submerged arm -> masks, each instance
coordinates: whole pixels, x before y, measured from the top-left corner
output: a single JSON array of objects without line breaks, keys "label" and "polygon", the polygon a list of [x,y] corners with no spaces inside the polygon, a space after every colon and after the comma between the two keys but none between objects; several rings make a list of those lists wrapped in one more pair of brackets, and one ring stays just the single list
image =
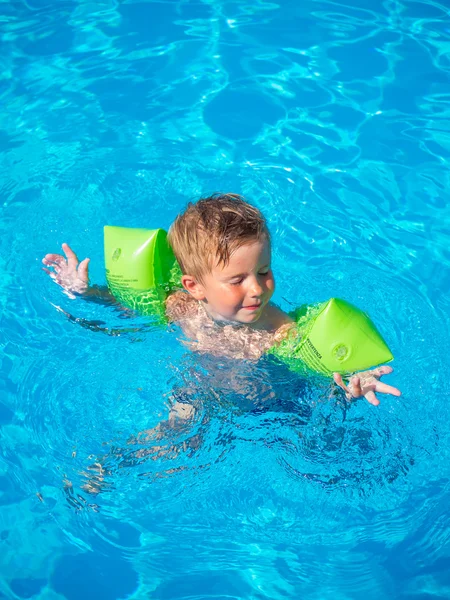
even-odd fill
[{"label": "submerged arm", "polygon": [[87,288],[87,289],[84,293],[80,295],[82,299],[98,304],[102,305],[113,306],[120,306],[117,300],[111,292],[107,286],[101,286],[95,285]]}]

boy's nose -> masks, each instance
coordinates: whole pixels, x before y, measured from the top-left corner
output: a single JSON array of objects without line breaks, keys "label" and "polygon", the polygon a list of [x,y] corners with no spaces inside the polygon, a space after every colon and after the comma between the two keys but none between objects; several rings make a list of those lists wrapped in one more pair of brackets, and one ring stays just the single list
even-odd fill
[{"label": "boy's nose", "polygon": [[255,278],[252,283],[250,290],[252,296],[254,297],[258,297],[262,295],[263,293],[263,289],[258,280]]}]

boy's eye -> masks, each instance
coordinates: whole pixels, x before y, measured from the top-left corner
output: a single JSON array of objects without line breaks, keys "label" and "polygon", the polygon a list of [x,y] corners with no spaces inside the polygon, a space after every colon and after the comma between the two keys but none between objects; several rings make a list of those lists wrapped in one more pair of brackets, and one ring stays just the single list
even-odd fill
[{"label": "boy's eye", "polygon": [[241,278],[237,279],[230,281],[231,285],[238,285],[242,283],[243,279],[244,278]]},{"label": "boy's eye", "polygon": [[259,275],[264,276],[268,275],[270,269],[269,269],[259,272]]}]

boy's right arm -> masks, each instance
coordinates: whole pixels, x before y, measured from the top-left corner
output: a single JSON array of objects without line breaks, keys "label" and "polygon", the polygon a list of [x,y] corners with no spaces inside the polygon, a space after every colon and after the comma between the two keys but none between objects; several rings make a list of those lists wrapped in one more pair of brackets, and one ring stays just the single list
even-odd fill
[{"label": "boy's right arm", "polygon": [[54,281],[64,289],[70,295],[79,295],[85,299],[104,304],[117,304],[116,300],[106,287],[94,286],[89,286],[88,267],[90,259],[86,257],[83,261],[79,262],[78,258],[68,244],[64,243],[62,247],[65,257],[58,254],[47,254],[42,261],[46,268],[44,269]]}]

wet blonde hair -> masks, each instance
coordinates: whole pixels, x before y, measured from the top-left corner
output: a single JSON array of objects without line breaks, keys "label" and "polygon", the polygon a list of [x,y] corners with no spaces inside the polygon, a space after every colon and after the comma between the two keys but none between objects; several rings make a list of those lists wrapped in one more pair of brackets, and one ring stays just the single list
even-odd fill
[{"label": "wet blonde hair", "polygon": [[189,203],[184,211],[176,218],[169,231],[168,238],[183,273],[191,275],[201,280],[204,275],[212,271],[215,266],[228,264],[231,254],[240,247],[246,244],[258,241],[270,239],[265,219],[259,210],[245,201],[240,195],[231,193],[217,193],[201,199],[195,203]]}]

